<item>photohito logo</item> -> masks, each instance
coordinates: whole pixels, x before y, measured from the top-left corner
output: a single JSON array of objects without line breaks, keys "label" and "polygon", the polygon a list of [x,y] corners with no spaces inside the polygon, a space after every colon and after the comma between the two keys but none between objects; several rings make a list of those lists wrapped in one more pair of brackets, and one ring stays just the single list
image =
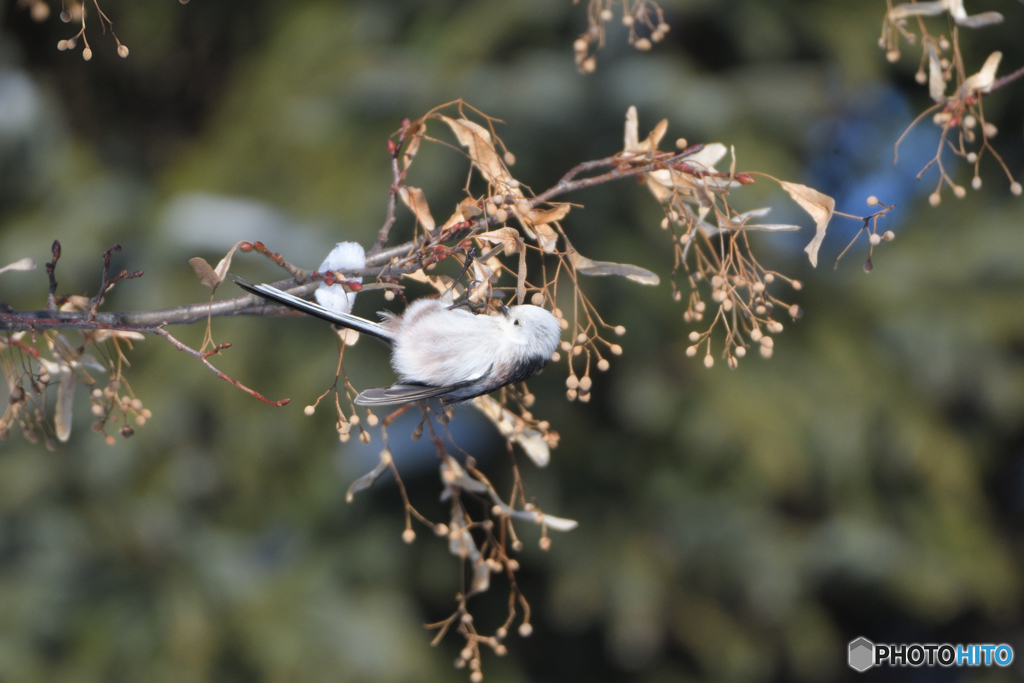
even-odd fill
[{"label": "photohito logo", "polygon": [[848,643],[848,663],[851,668],[859,672],[863,672],[874,666],[944,666],[994,666],[1006,667],[1012,663],[1014,656],[1013,648],[1005,644],[956,644],[876,644],[862,636]]}]

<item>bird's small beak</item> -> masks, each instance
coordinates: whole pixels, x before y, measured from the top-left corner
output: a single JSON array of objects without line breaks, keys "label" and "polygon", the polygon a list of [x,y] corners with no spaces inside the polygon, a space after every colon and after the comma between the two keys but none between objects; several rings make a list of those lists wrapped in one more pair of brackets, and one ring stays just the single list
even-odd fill
[{"label": "bird's small beak", "polygon": [[502,304],[500,308],[501,313],[506,317],[508,317],[510,313],[509,308],[509,307],[503,304]]}]

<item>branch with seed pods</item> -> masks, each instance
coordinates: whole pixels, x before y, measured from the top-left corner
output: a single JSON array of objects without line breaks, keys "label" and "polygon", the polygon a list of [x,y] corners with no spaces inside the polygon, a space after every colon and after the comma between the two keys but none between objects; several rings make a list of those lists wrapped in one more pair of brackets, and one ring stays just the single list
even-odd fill
[{"label": "branch with seed pods", "polygon": [[[941,132],[936,152],[915,177],[919,180],[933,167],[937,169],[939,176],[935,190],[929,195],[929,203],[935,207],[941,203],[943,190],[949,188],[958,200],[966,196],[967,190],[953,179],[942,156],[948,151],[973,166],[972,189],[979,190],[983,186],[980,171],[982,160],[987,154],[993,158],[1005,176],[1012,194],[1020,196],[1024,190],[992,143],[999,130],[986,117],[983,104],[986,96],[1024,77],[1024,66],[1000,78],[996,77],[1002,58],[1002,51],[992,52],[975,74],[968,69],[960,45],[960,29],[980,29],[1003,22],[1003,15],[992,11],[967,16],[962,0],[945,0],[934,2],[892,4],[892,0],[888,0],[878,45],[886,51],[886,59],[894,64],[901,59],[901,42],[920,47],[919,65],[914,77],[918,84],[927,85],[933,103],[911,122],[894,145],[894,164],[898,162],[900,145],[914,127],[929,116]],[[944,16],[949,33],[930,30],[925,17]],[[948,92],[951,83],[954,90]]]},{"label": "branch with seed pods", "polygon": [[[892,234],[878,232],[878,221],[893,207],[874,201],[881,208],[866,218],[835,211],[834,200],[810,188],[755,172],[737,172],[735,152],[718,143],[692,145],[679,138],[671,150],[658,149],[669,124],[664,120],[640,141],[636,109],[627,111],[623,150],[573,167],[550,187],[537,193],[511,173],[516,160],[496,132],[498,122],[460,100],[433,109],[417,119],[405,119],[387,143],[391,175],[383,223],[359,267],[303,269],[260,241],[238,241],[215,266],[198,256],[188,261],[210,300],[153,311],[104,311],[103,303],[112,286],[141,278],[143,273],[112,269],[114,258],[126,258],[116,246],[104,253],[100,288],[94,297],[60,295],[56,276],[61,247],[52,244],[45,309],[18,312],[0,305],[0,362],[11,397],[0,424],[0,439],[17,427],[30,440],[44,439],[52,449],[70,437],[75,387],[85,385],[92,403],[93,429],[114,444],[114,431],[127,438],[153,417],[130,387],[124,372],[132,342],[153,334],[197,360],[223,380],[266,404],[282,408],[290,399],[271,400],[216,368],[214,358],[239,347],[213,341],[212,320],[228,316],[295,317],[294,311],[248,294],[215,299],[235,260],[253,253],[287,274],[273,285],[299,297],[327,288],[346,296],[383,294],[384,300],[405,299],[410,288],[426,289],[483,314],[508,302],[528,303],[550,309],[564,332],[551,363],[564,363],[566,398],[588,403],[614,358],[626,352],[621,340],[626,327],[607,320],[586,292],[588,277],[620,277],[625,286],[659,286],[661,277],[643,266],[587,258],[586,234],[570,230],[571,216],[584,208],[565,199],[570,192],[630,178],[646,186],[666,214],[660,226],[671,235],[661,267],[672,272],[672,297],[687,301],[683,319],[706,326],[691,333],[687,355],[703,354],[705,366],[713,366],[712,339],[724,330],[723,355],[731,368],[754,346],[768,359],[782,327],[779,310],[797,319],[801,309],[773,290],[781,282],[798,291],[801,283],[760,263],[749,234],[794,231],[801,226],[765,223],[766,208],[739,210],[743,188],[761,180],[773,181],[815,221],[815,234],[806,250],[813,264],[833,214],[862,221],[871,252]],[[471,680],[481,681],[483,653],[505,654],[508,634],[531,635],[530,607],[516,580],[523,534],[535,527],[540,549],[552,548],[551,531],[570,531],[577,523],[542,511],[522,480],[516,454],[525,454],[534,465],[544,467],[562,437],[540,413],[537,397],[521,382],[470,402],[504,438],[512,474],[512,489],[501,494],[447,428],[455,414],[450,406],[407,405],[383,416],[355,404],[356,391],[345,373],[344,360],[354,336],[339,330],[333,380],[303,410],[312,416],[320,406],[332,406],[338,440],[371,443],[378,431],[382,446],[378,465],[349,486],[348,500],[388,473],[397,481],[405,517],[402,539],[414,543],[419,525],[445,540],[461,568],[452,616],[436,625],[435,643],[453,631],[466,641],[455,666],[469,668]],[[444,520],[433,520],[412,505],[390,452],[388,431],[397,417],[417,408],[421,415],[411,437],[431,439],[448,511]],[[437,221],[425,192],[414,184],[414,163],[423,144],[439,145],[465,160],[467,171],[462,198]],[[473,617],[473,599],[500,584],[508,589],[508,612],[491,632]],[[191,348],[168,330],[172,325],[206,324],[203,346]],[[0,272],[35,268],[25,258]],[[52,416],[45,396],[52,387],[57,395]],[[728,171],[716,168],[731,153]],[[686,281],[690,291],[684,296],[677,281]]]}]

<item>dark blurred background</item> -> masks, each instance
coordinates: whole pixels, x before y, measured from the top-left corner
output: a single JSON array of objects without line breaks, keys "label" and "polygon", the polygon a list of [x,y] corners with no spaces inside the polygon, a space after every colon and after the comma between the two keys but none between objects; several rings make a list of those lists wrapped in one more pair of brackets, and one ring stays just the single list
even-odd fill
[{"label": "dark blurred background", "polygon": [[[870,193],[898,206],[883,225],[898,237],[876,252],[874,273],[863,273],[863,242],[834,271],[833,260],[859,225],[834,221],[817,272],[802,253],[811,222],[781,194],[755,185],[778,219],[809,225],[799,236],[757,241],[764,263],[806,282],[796,299],[807,314],[779,337],[774,358],[709,369],[684,355],[689,330],[666,282],[673,262],[656,203],[633,182],[601,186],[569,198],[586,205],[564,224],[576,246],[590,257],[637,263],[662,275],[661,288],[595,279],[587,290],[606,320],[627,326],[623,354],[596,383],[591,404],[565,401],[562,368],[534,380],[535,408],[563,437],[547,470],[521,462],[530,492],[546,511],[581,521],[543,554],[527,527],[520,582],[534,609],[534,636],[510,638],[507,658],[484,655],[485,681],[859,681],[846,664],[846,642],[863,635],[877,642],[1011,643],[1022,654],[1024,491],[1024,205],[988,158],[980,191],[928,207],[937,176],[913,179],[939,143],[930,120],[910,135],[894,168],[893,140],[930,101],[914,80],[915,51],[891,66],[876,45],[885,2],[666,0],[670,34],[648,54],[627,47],[622,26],[613,25],[596,74],[581,77],[572,64],[572,40],[586,28],[585,9],[564,0],[451,0],[102,2],[130,56],[91,23],[92,62],[55,47],[75,31],[55,17],[37,24],[11,0],[0,11],[0,266],[28,255],[44,264],[54,238],[65,246],[57,274],[61,293],[94,294],[105,248],[121,243],[114,267],[147,271],[143,279],[119,284],[108,300],[109,310],[154,308],[206,300],[187,258],[218,259],[238,239],[261,239],[302,267],[315,267],[337,240],[371,242],[383,219],[390,170],[384,142],[403,118],[458,97],[507,122],[499,132],[518,158],[515,175],[539,191],[576,163],[620,150],[625,110],[637,104],[643,136],[662,116],[670,119],[669,137],[736,145],[740,170],[760,170],[832,193],[843,211],[863,213]],[[335,335],[312,320],[215,320],[214,338],[235,344],[218,365],[271,398],[292,397],[283,410],[256,403],[156,337],[136,344],[127,378],[154,418],[113,448],[88,430],[88,401],[80,395],[73,440],[52,453],[15,435],[0,445],[0,681],[214,681],[249,682],[466,680],[451,664],[462,644],[454,635],[433,650],[422,624],[448,616],[457,587],[458,562],[428,533],[406,547],[400,497],[388,477],[346,505],[344,490],[373,463],[381,443],[339,445],[330,409],[301,413],[333,381]],[[967,9],[1003,11],[1006,23],[961,36],[969,69],[1002,49],[1002,75],[1024,64],[1024,4],[987,0]],[[433,456],[399,423],[390,438],[415,502],[443,520]],[[1019,179],[1024,170],[1024,84],[985,98],[985,114],[1001,128],[995,144]],[[457,156],[432,149],[418,157],[410,182],[425,188],[439,219],[459,197],[466,168]],[[509,465],[501,442],[464,410],[461,443],[496,481],[507,482]],[[0,299],[22,310],[44,307],[47,275],[40,270],[0,275]],[[1019,680],[1017,663],[1009,670],[933,669],[872,671],[877,680]],[[367,342],[348,351],[346,368],[357,387],[388,381],[385,352]],[[475,603],[477,623],[490,633],[506,613],[500,586]],[[239,256],[232,270],[254,280],[281,277],[268,261]],[[382,301],[367,293],[356,310],[370,315]],[[174,332],[198,347],[203,326]],[[971,170],[953,165],[958,182],[969,187]],[[411,234],[405,213],[395,236]]]}]

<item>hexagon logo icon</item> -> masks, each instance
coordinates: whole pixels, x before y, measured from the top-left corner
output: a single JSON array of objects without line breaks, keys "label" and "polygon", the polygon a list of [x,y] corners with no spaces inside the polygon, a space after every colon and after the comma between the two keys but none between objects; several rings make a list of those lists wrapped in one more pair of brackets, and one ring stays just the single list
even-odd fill
[{"label": "hexagon logo icon", "polygon": [[849,643],[848,650],[848,663],[851,668],[859,672],[863,672],[870,668],[874,665],[874,644],[862,636]]}]

